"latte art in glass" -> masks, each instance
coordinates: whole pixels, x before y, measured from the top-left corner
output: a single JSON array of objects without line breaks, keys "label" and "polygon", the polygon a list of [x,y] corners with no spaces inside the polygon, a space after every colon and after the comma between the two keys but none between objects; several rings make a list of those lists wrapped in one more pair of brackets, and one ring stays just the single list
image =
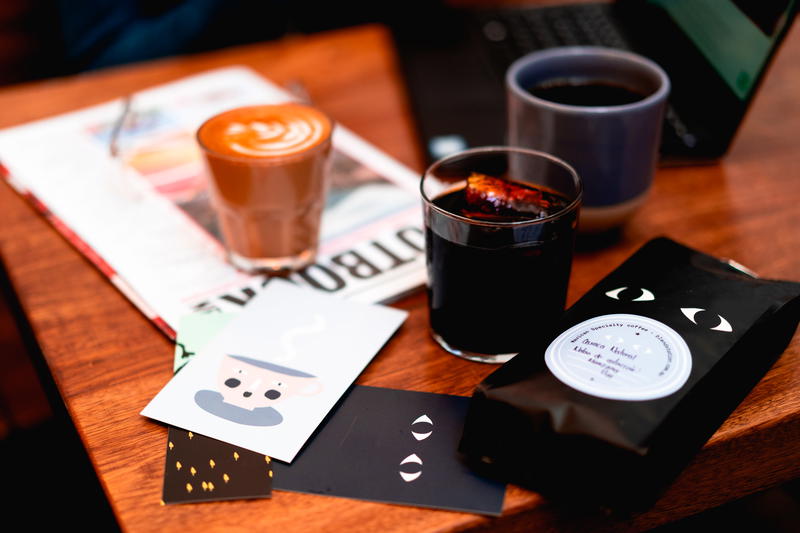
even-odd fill
[{"label": "latte art in glass", "polygon": [[313,123],[297,120],[288,121],[280,117],[268,122],[259,120],[247,123],[239,122],[232,122],[225,131],[225,139],[231,150],[247,156],[260,157],[274,155],[285,155],[315,144],[321,136],[322,129],[318,123]]},{"label": "latte art in glass", "polygon": [[201,132],[201,141],[208,148],[221,154],[254,158],[284,157],[304,152],[320,144],[329,137],[331,128],[329,119],[313,108],[295,104],[272,105],[237,109],[222,114],[208,122]]}]

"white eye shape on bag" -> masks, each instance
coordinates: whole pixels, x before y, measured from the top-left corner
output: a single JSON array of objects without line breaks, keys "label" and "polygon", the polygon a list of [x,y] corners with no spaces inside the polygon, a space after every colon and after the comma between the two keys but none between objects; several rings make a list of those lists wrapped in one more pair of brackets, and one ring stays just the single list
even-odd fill
[{"label": "white eye shape on bag", "polygon": [[[714,327],[710,328],[712,330],[726,332],[733,332],[732,327],[730,323],[724,318],[720,315],[717,315],[720,321],[720,323]],[[682,313],[692,322],[697,325],[697,320],[696,322],[695,315],[699,312],[707,310],[700,308],[681,308]]]},{"label": "white eye shape on bag", "polygon": [[[636,298],[629,301],[651,301],[655,299],[654,294],[650,291],[641,287],[640,290],[642,294]],[[606,292],[606,296],[614,299],[619,300],[619,294],[623,291],[629,288],[624,286],[619,288]]]}]

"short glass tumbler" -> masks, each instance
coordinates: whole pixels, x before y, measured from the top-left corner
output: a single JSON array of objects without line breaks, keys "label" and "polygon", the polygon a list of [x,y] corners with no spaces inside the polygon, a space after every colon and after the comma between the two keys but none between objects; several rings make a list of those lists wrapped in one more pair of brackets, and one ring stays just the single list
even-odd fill
[{"label": "short glass tumbler", "polygon": [[[502,363],[511,359],[538,335],[546,334],[564,311],[582,192],[581,181],[573,168],[564,161],[543,152],[513,147],[484,147],[463,151],[437,161],[422,175],[421,186],[425,226],[428,299],[432,337],[448,352],[470,360],[491,363]],[[486,206],[501,205],[505,210],[498,216],[479,212],[481,207],[470,204],[477,196]],[[475,179],[496,185],[485,190],[474,189]],[[543,202],[529,210],[524,199],[538,198]]]}]

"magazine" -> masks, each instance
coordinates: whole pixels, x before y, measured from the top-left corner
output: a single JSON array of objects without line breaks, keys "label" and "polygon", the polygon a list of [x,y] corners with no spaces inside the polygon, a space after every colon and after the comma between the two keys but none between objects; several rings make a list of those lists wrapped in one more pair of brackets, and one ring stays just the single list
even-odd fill
[{"label": "magazine", "polygon": [[[0,174],[22,195],[30,201],[151,320],[172,339],[181,317],[192,312],[232,311],[242,307],[264,286],[270,277],[245,274],[228,264],[208,194],[205,165],[194,134],[206,118],[233,107],[295,99],[291,94],[247,68],[237,66],[210,71],[136,93],[118,100],[0,131]],[[417,174],[339,124],[334,132],[330,186],[322,221],[319,253],[314,263],[288,276],[293,283],[351,299],[372,303],[387,302],[420,287],[425,281],[424,240]]]}]

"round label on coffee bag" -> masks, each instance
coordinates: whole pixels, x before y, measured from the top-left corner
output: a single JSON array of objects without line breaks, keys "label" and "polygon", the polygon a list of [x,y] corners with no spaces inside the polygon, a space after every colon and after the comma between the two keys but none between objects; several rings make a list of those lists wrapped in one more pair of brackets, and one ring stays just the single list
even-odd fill
[{"label": "round label on coffee bag", "polygon": [[691,352],[683,338],[670,327],[658,321],[642,316],[627,314],[612,314],[593,318],[580,323],[565,331],[550,344],[545,353],[545,362],[554,376],[567,385],[586,394],[604,398],[620,400],[650,400],[670,395],[682,387],[690,375],[692,364]]}]

